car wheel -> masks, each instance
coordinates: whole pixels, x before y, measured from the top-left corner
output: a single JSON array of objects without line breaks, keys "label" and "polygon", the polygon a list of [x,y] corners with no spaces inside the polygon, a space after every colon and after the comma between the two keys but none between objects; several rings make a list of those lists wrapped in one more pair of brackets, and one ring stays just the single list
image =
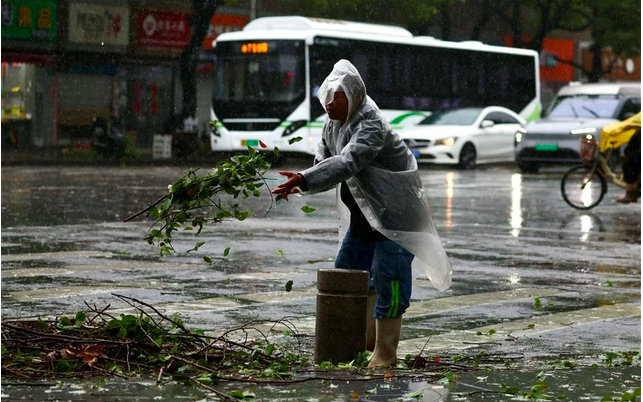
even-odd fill
[{"label": "car wheel", "polygon": [[476,155],[477,157],[476,149],[472,143],[465,144],[460,152],[458,168],[465,170],[470,170],[476,168]]},{"label": "car wheel", "polygon": [[539,169],[539,165],[534,163],[520,162],[519,161],[518,166],[519,168],[522,173],[538,173]]}]

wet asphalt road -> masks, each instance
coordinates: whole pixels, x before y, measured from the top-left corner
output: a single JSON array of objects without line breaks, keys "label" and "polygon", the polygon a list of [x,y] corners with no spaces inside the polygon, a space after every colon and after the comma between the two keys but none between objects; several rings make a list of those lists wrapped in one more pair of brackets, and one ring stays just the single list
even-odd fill
[{"label": "wet asphalt road", "polygon": [[[301,333],[314,334],[316,269],[332,267],[338,243],[334,192],[292,199],[289,203],[271,205],[268,196],[252,201],[253,216],[244,222],[227,222],[204,232],[201,237],[206,243],[198,253],[164,257],[142,240],[152,221],[143,218],[126,224],[122,220],[153,202],[185,169],[157,167],[2,167],[2,319],[72,314],[87,304],[129,311],[112,293],[127,295],[149,303],[168,313],[180,313],[188,325],[215,331],[257,320],[291,318]],[[516,354],[533,361],[573,355],[599,356],[608,351],[640,350],[641,204],[620,205],[614,201],[623,191],[611,186],[602,204],[590,212],[575,211],[564,203],[558,187],[565,168],[550,168],[537,175],[523,175],[513,166],[495,166],[467,172],[448,169],[422,168],[422,175],[437,227],[453,267],[453,287],[442,293],[435,291],[426,280],[415,281],[412,305],[405,317],[399,355],[421,351],[437,354],[482,347],[491,353]],[[193,236],[174,240],[179,249],[186,250],[196,242]],[[305,204],[318,209],[306,215],[300,209]],[[305,165],[297,163],[279,169],[301,169]],[[283,291],[288,280],[294,283],[292,292]],[[211,265],[202,259],[203,254],[213,257]]]}]

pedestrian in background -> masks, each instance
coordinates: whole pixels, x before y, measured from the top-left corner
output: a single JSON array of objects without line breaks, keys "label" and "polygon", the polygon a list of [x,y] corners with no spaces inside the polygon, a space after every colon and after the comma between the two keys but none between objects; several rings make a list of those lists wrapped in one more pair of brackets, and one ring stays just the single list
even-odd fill
[{"label": "pedestrian in background", "polygon": [[413,275],[423,273],[439,291],[447,289],[451,282],[451,268],[432,220],[426,195],[418,171],[417,162],[404,143],[382,116],[377,104],[367,95],[365,85],[357,69],[348,60],[340,60],[322,84],[317,95],[329,118],[325,124],[313,167],[300,172],[281,171],[289,179],[272,191],[287,200],[289,195],[297,192],[314,193],[338,187],[341,244],[335,263],[335,268],[367,270],[371,275],[371,289],[376,291],[373,316],[376,320],[367,329],[367,347],[374,342],[374,352],[368,367],[389,367],[397,364],[397,349],[401,332],[402,316],[410,304]]}]

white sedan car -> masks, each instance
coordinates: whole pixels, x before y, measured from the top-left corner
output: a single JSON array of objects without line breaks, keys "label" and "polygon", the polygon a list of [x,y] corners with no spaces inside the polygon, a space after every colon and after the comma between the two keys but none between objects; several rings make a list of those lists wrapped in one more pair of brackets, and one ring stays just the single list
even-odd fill
[{"label": "white sedan car", "polygon": [[434,112],[415,126],[401,131],[400,135],[419,162],[426,162],[438,164],[453,164],[462,169],[473,169],[478,164],[496,162],[515,162],[514,145],[514,136],[518,128],[526,124],[524,119],[512,111],[503,107],[492,106],[484,108],[464,108]]}]

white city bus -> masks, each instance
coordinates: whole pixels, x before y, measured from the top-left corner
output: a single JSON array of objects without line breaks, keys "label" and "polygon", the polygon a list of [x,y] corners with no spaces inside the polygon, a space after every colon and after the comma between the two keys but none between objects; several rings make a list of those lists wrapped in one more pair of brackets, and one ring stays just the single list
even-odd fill
[{"label": "white city bus", "polygon": [[530,50],[485,45],[479,42],[447,42],[428,37],[415,37],[403,28],[390,26],[292,16],[259,18],[252,21],[241,31],[221,34],[216,41],[216,64],[211,114],[214,123],[211,133],[211,149],[215,152],[241,150],[264,143],[271,149],[276,145],[283,152],[292,152],[315,155],[326,115],[315,93],[338,59],[348,59],[356,66],[365,82],[368,94],[374,99],[393,128],[399,131],[414,125],[436,110],[489,105],[503,106],[515,111],[529,121],[539,117],[541,111],[538,54]]}]

